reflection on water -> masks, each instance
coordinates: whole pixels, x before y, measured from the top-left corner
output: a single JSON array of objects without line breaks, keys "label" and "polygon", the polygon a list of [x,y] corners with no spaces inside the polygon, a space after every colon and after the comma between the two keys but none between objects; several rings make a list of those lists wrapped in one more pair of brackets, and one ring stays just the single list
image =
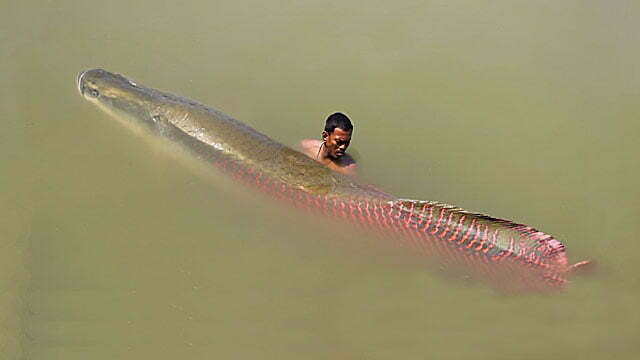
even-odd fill
[{"label": "reflection on water", "polygon": [[[635,252],[640,250],[632,232],[640,212],[637,193],[638,167],[635,160],[638,105],[638,50],[632,41],[639,25],[632,5],[567,2],[555,4],[499,2],[488,6],[474,2],[408,3],[398,7],[372,1],[366,9],[353,1],[334,5],[258,2],[251,4],[230,2],[177,7],[112,2],[87,4],[65,3],[11,5],[0,17],[9,51],[0,52],[5,71],[1,73],[0,183],[5,190],[0,196],[0,347],[8,359],[165,358],[235,358],[500,359],[637,357],[640,314],[636,306],[640,290]],[[73,84],[78,70],[98,66],[121,72],[144,84],[188,96],[225,111],[288,145],[317,134],[326,115],[336,110],[348,113],[356,125],[352,147],[358,152],[364,178],[398,196],[443,201],[537,226],[565,242],[571,259],[595,258],[600,266],[594,275],[576,278],[566,292],[553,296],[503,297],[478,284],[434,275],[416,261],[343,228],[286,210],[214,176],[203,176],[158,149],[143,143],[105,115],[81,100]]]}]

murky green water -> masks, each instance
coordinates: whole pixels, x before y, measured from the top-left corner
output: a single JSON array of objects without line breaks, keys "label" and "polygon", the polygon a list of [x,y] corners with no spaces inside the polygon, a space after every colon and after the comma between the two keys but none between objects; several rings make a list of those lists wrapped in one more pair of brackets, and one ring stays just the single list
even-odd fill
[{"label": "murky green water", "polygon": [[[639,9],[637,2],[413,1],[392,5],[388,2],[204,2],[197,4],[56,1],[0,5],[0,185],[0,351],[6,359],[537,359],[541,358],[634,359],[640,355],[640,286],[639,243],[635,231],[640,213],[638,145],[640,84]],[[99,66],[128,76],[143,84],[197,99],[234,116],[290,146],[301,138],[319,136],[325,115],[337,110],[350,114],[356,126],[352,150],[359,155],[365,180],[407,198],[440,200],[537,226],[563,240],[573,261],[595,258],[600,266],[592,276],[575,278],[567,292],[553,296],[499,296],[490,289],[429,273],[417,262],[341,228],[337,230],[243,193],[228,181],[201,176],[162,151],[143,142],[79,97],[73,83],[78,70]]]}]

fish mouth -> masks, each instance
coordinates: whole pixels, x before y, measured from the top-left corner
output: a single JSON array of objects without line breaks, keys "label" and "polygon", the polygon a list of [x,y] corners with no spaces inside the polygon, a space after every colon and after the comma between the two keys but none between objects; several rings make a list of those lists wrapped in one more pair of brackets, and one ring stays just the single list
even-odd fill
[{"label": "fish mouth", "polygon": [[82,81],[83,77],[88,70],[84,70],[79,73],[76,78],[76,82],[77,88],[79,92],[83,97],[84,95],[84,88],[83,83]]}]

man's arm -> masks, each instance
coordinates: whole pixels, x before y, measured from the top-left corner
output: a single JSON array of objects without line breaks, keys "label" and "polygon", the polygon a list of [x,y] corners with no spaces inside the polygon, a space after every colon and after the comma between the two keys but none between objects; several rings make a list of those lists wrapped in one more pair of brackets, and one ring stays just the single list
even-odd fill
[{"label": "man's arm", "polygon": [[357,172],[357,165],[354,160],[350,155],[346,154],[337,161],[337,169],[333,169],[347,175],[351,176],[355,176]]},{"label": "man's arm", "polygon": [[356,176],[357,174],[357,165],[354,163],[351,164],[343,167],[340,167],[337,171],[350,176]]}]

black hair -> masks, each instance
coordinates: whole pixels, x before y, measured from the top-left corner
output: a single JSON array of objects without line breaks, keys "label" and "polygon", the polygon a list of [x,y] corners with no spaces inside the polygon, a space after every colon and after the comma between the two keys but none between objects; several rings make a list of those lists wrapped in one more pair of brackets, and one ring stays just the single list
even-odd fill
[{"label": "black hair", "polygon": [[330,115],[326,120],[325,127],[325,131],[330,134],[336,129],[334,128],[339,128],[346,131],[353,131],[353,126],[350,120],[347,116],[339,112],[337,112]]}]

